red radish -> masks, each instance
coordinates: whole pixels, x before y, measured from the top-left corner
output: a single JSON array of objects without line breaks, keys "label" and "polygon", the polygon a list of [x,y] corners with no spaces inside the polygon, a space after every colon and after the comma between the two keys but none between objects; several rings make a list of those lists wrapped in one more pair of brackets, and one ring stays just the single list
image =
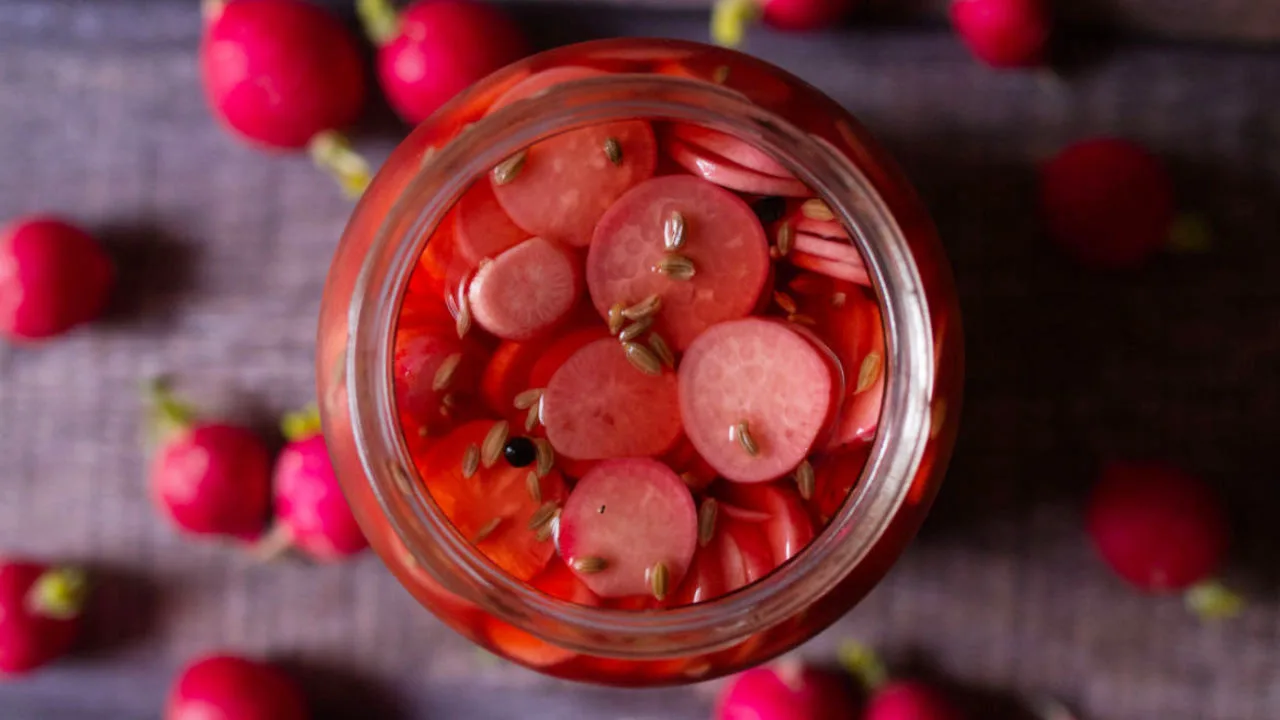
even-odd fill
[{"label": "red radish", "polygon": [[856,248],[848,241],[831,240],[820,236],[803,232],[795,233],[793,246],[795,250],[818,258],[822,258],[835,262],[849,265],[862,270],[862,274],[865,278],[865,266],[863,258]]},{"label": "red radish", "polygon": [[701,126],[687,123],[673,123],[669,128],[669,134],[695,148],[701,148],[752,171],[767,175],[785,178],[794,178],[793,174],[784,166],[772,157],[752,144],[728,134]]},{"label": "red radish", "polygon": [[828,522],[843,506],[853,488],[860,480],[872,447],[870,442],[854,442],[824,456],[820,462],[815,463],[815,481],[814,504],[819,519],[824,523]]},{"label": "red radish", "polygon": [[774,570],[779,564],[774,558],[762,523],[743,521],[735,518],[728,512],[717,523],[718,536],[707,548],[718,546],[723,576],[725,593],[732,592],[758,581]]},{"label": "red radish", "polygon": [[77,325],[97,318],[103,311],[114,282],[113,264],[97,241],[81,229],[57,218],[46,216],[27,216],[15,220],[0,230],[0,333],[16,341],[32,341],[59,335]]},{"label": "red radish", "polygon": [[671,604],[673,606],[687,605],[716,599],[727,593],[723,568],[722,552],[718,535],[708,545],[696,549],[690,566]]},{"label": "red radish", "polygon": [[595,341],[609,337],[606,328],[599,326],[592,326],[568,332],[552,341],[541,356],[534,364],[530,371],[529,388],[545,388],[559,369],[577,352]]},{"label": "red radish", "polygon": [[339,484],[320,427],[319,415],[314,407],[305,411],[287,416],[283,428],[288,443],[277,459],[273,478],[275,527],[272,531],[273,541],[298,549],[314,560],[336,561],[364,550],[368,543],[354,516]]},{"label": "red radish", "polygon": [[84,572],[78,568],[52,566],[40,563],[15,559],[0,559],[0,678],[27,673],[64,655],[72,646],[80,629],[82,610],[88,594],[88,583]]},{"label": "red radish", "polygon": [[579,66],[560,66],[541,71],[525,78],[510,88],[499,97],[489,109],[490,114],[520,100],[539,96],[555,86],[576,81],[606,76],[608,73],[597,69]]},{"label": "red radish", "polygon": [[316,4],[302,0],[206,0],[206,26],[200,50],[200,66],[207,101],[221,122],[241,137],[263,147],[281,150],[309,149],[316,162],[333,173],[348,193],[359,196],[370,180],[369,168],[339,133],[357,120],[363,108],[366,93],[364,67],[355,39],[339,20]]},{"label": "red radish", "polygon": [[480,393],[487,406],[495,415],[519,420],[524,413],[514,408],[514,398],[520,393],[531,388],[530,379],[532,368],[546,351],[547,342],[530,342],[502,341],[494,351],[485,367],[480,379]]},{"label": "red radish", "polygon": [[[610,208],[597,226],[587,259],[587,281],[593,304],[602,317],[607,318],[613,305],[631,306],[655,294],[662,303],[656,315],[655,328],[674,349],[686,349],[705,329],[718,323],[743,317],[751,312],[769,276],[770,264],[764,230],[748,205],[730,192],[697,178],[682,175],[655,178],[634,188]],[[666,255],[663,242],[666,227],[677,212],[681,216],[684,246],[678,251],[693,263],[693,277],[681,278],[655,271]]]},{"label": "red radish", "polygon": [[501,338],[512,340],[527,340],[549,330],[570,314],[582,291],[581,271],[577,258],[563,248],[536,236],[505,251],[490,262],[483,264],[469,284],[467,294],[475,321],[484,329]]},{"label": "red radish", "polygon": [[686,433],[701,455],[727,479],[739,482],[763,482],[791,472],[810,452],[829,411],[833,379],[828,364],[812,344],[781,323],[754,317],[715,325],[698,337],[686,352],[679,369],[680,410]]},{"label": "red radish", "polygon": [[745,193],[770,196],[803,197],[811,195],[812,191],[802,182],[796,179],[767,175],[744,167],[717,155],[710,150],[694,147],[680,139],[668,138],[663,146],[673,160],[691,174],[723,187]]},{"label": "red radish", "polygon": [[949,697],[937,687],[915,680],[891,680],[886,669],[880,660],[870,649],[855,643],[846,643],[839,651],[841,664],[856,678],[869,694],[869,699],[861,717],[871,720],[962,720],[964,716]]},{"label": "red radish", "polygon": [[871,281],[867,271],[864,266],[836,261],[806,252],[797,250],[793,250],[788,256],[789,262],[798,268],[864,286],[871,286]]},{"label": "red radish", "polygon": [[382,87],[391,106],[404,121],[415,125],[427,119],[443,104],[471,85],[524,55],[527,43],[514,23],[498,7],[470,0],[425,0],[413,3],[398,14],[389,0],[359,0],[356,5],[368,33],[377,46],[377,72]]},{"label": "red radish", "polygon": [[652,595],[661,600],[675,591],[689,566],[697,543],[697,518],[692,495],[677,475],[662,463],[646,458],[629,458],[602,462],[581,478],[560,514],[557,543],[561,554],[572,569],[593,592],[602,597],[620,597]]},{"label": "red radish", "polygon": [[1136,144],[1119,138],[1095,138],[1078,142],[1065,148],[1040,168],[1040,206],[1049,234],[1068,253],[1086,265],[1102,268],[1130,268],[1138,265],[1169,242],[1175,216],[1173,184],[1165,168],[1158,159]]},{"label": "red radish", "polygon": [[743,42],[746,28],[758,19],[773,28],[786,31],[812,31],[833,27],[847,14],[854,4],[853,0],[718,0],[713,6],[711,26],[711,38],[717,44],[728,47],[737,47]]},{"label": "red radish", "polygon": [[813,524],[795,485],[786,480],[775,483],[747,484],[737,483],[725,483],[722,489],[726,500],[734,505],[765,514],[767,518],[762,525],[772,557],[774,566],[784,563],[805,548],[815,535]]},{"label": "red radish", "polygon": [[848,679],[840,674],[801,664],[795,661],[784,661],[771,666],[753,668],[731,678],[721,690],[713,715],[714,720],[846,720],[859,716]]},{"label": "red radish", "polygon": [[1203,481],[1175,467],[1157,462],[1114,462],[1104,466],[1100,480],[1092,493],[1087,512],[1087,528],[1099,553],[1116,573],[1140,590],[1153,593],[1184,592],[1189,605],[1201,615],[1213,617],[1235,614],[1242,602],[1212,579],[1224,559],[1228,544],[1228,520],[1217,496]]},{"label": "red radish", "polygon": [[227,654],[204,656],[189,664],[181,673],[171,689],[165,709],[165,720],[189,720],[195,718],[223,718],[229,720],[305,720],[310,717],[303,693],[294,680],[282,671],[265,663]]},{"label": "red radish", "polygon": [[837,220],[819,220],[801,215],[792,221],[797,234],[803,233],[821,238],[840,241],[844,244],[851,246],[849,231]]},{"label": "red radish", "polygon": [[871,439],[878,426],[887,372],[885,343],[879,306],[873,298],[861,288],[848,283],[817,278],[823,282],[800,283],[816,276],[802,275],[790,284],[790,289],[796,292],[800,311],[816,319],[817,324],[811,331],[826,344],[839,360],[845,380],[844,398],[836,425],[827,446],[833,449],[850,442]]},{"label": "red radish", "polygon": [[482,180],[473,184],[457,203],[457,221],[455,225],[456,248],[463,261],[470,266],[478,265],[484,258],[492,259],[508,249],[529,238],[529,234],[514,224],[499,205],[489,182]]},{"label": "red radish", "polygon": [[656,375],[644,374],[628,360],[621,344],[612,338],[596,341],[580,349],[553,376],[542,397],[542,418],[548,439],[558,454],[581,460],[663,455],[680,437],[680,418],[675,374],[661,371]]},{"label": "red radish", "polygon": [[994,68],[1012,68],[1037,66],[1044,63],[1050,32],[1050,18],[1044,0],[954,0],[950,11],[952,23],[963,41],[977,58]]},{"label": "red radish", "polygon": [[416,458],[421,479],[436,503],[460,533],[475,544],[477,549],[497,565],[518,579],[526,581],[541,572],[556,550],[548,537],[540,537],[537,527],[529,528],[530,521],[543,503],[561,502],[567,493],[562,475],[555,469],[538,481],[538,500],[530,495],[528,479],[533,467],[514,468],[501,458],[486,468],[481,462],[470,475],[466,474],[468,453],[478,452],[495,423],[489,420],[478,420],[460,426],[444,437],[431,439],[426,453]]},{"label": "red radish", "polygon": [[270,458],[265,443],[252,430],[231,424],[200,422],[193,419],[193,412],[158,382],[152,385],[153,412],[160,443],[151,461],[150,486],[154,503],[180,530],[197,535],[222,535],[248,540],[257,539],[266,525],[270,500]]},{"label": "red radish", "polygon": [[475,393],[481,369],[479,363],[485,352],[472,338],[458,338],[454,327],[429,319],[421,324],[403,324],[397,329],[394,354],[393,377],[399,414],[410,436],[424,436],[446,432],[457,420],[458,406],[454,399]]}]

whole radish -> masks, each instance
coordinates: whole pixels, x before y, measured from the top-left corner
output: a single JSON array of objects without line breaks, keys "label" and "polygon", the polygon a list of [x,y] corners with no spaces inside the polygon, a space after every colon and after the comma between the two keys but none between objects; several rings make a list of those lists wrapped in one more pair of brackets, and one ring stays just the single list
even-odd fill
[{"label": "whole radish", "polygon": [[304,695],[293,679],[280,670],[264,663],[232,655],[209,655],[192,662],[182,672],[171,689],[164,714],[165,720],[182,720],[212,718],[227,720],[306,720],[309,716]]},{"label": "whole radish", "polygon": [[855,5],[855,0],[716,0],[712,12],[711,34],[713,41],[722,46],[735,47],[741,44],[747,27],[759,19],[772,28],[787,31],[812,31],[835,27]]},{"label": "whole radish", "polygon": [[0,559],[0,678],[27,673],[64,655],[72,647],[80,628],[82,611],[88,595],[88,584],[85,573],[77,568],[13,559]]},{"label": "whole radish", "polygon": [[275,526],[263,546],[294,547],[314,559],[322,561],[337,561],[366,549],[368,543],[355,519],[339,484],[322,435],[316,410],[312,409],[287,416],[283,428],[288,443],[277,459],[274,474],[274,504]]},{"label": "whole radish", "polygon": [[977,58],[994,68],[1013,68],[1038,66],[1044,64],[1051,27],[1050,16],[1043,0],[954,0],[950,12],[952,23],[964,43]]},{"label": "whole radish", "polygon": [[891,679],[882,662],[869,648],[855,643],[847,643],[840,650],[841,662],[861,683],[869,696],[862,716],[863,720],[963,720],[964,715],[944,691],[935,686],[918,680],[900,679]]},{"label": "whole radish", "polygon": [[206,97],[216,116],[237,135],[261,147],[280,150],[309,150],[317,163],[334,174],[348,194],[359,195],[369,182],[369,169],[339,132],[355,122],[363,109],[366,93],[364,66],[355,38],[336,17],[307,0],[205,0],[206,22],[200,52],[200,66]]},{"label": "whole radish", "polygon": [[1043,219],[1050,235],[1067,253],[1088,266],[1111,269],[1135,267],[1170,242],[1175,218],[1174,185],[1160,160],[1136,144],[1123,139],[1104,137],[1080,141],[1063,149],[1040,168],[1040,203]]},{"label": "whole radish", "polygon": [[358,0],[357,7],[368,33],[377,47],[377,72],[380,83],[391,106],[404,121],[415,125],[425,120],[438,108],[463,90],[486,76],[525,55],[527,43],[519,29],[499,8],[477,0],[421,0],[397,13],[389,0]]},{"label": "whole radish", "polygon": [[1228,546],[1228,521],[1216,494],[1203,481],[1175,467],[1157,462],[1114,462],[1106,465],[1088,503],[1087,528],[1100,555],[1117,574],[1140,590],[1152,593],[1182,592],[1192,610],[1205,617],[1230,616],[1240,609],[1241,600],[1213,579],[1222,562]]},{"label": "whole radish", "polygon": [[246,540],[256,539],[266,526],[270,500],[270,456],[262,439],[249,429],[229,424],[196,421],[191,410],[175,399],[167,389],[157,382],[150,390],[158,445],[149,468],[151,493],[157,508],[182,531],[198,535],[221,535]]},{"label": "whole radish", "polygon": [[0,229],[0,333],[16,341],[34,341],[59,335],[77,325],[96,319],[104,310],[114,282],[114,266],[98,242],[84,231],[60,219],[47,216],[28,216],[13,221]]},{"label": "whole radish", "polygon": [[785,661],[771,666],[753,668],[729,679],[723,687],[713,713],[714,720],[845,720],[856,717],[856,707],[848,679],[839,674],[789,661]]}]

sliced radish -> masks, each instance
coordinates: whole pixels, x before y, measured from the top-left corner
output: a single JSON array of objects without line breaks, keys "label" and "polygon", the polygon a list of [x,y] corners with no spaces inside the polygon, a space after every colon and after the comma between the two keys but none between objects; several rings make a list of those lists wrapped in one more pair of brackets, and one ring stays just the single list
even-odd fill
[{"label": "sliced radish", "polygon": [[545,388],[559,369],[575,354],[584,347],[596,341],[610,337],[606,329],[599,325],[570,331],[553,340],[534,364],[530,372],[529,388]]},{"label": "sliced radish", "polygon": [[718,548],[720,552],[725,593],[729,593],[762,579],[777,566],[764,531],[765,525],[739,522],[729,519],[720,523]]},{"label": "sliced radish", "polygon": [[501,338],[513,340],[526,340],[547,331],[567,316],[573,308],[582,290],[580,269],[575,256],[545,239],[534,237],[508,250],[480,268],[468,287],[467,293],[474,319],[484,329]]},{"label": "sliced radish", "polygon": [[[810,342],[781,323],[754,317],[715,325],[700,336],[687,350],[679,369],[680,409],[685,431],[701,455],[727,479],[742,482],[759,482],[774,479],[792,470],[811,451],[831,404],[832,373],[822,355]],[[738,430],[745,424],[746,435]]]},{"label": "sliced radish", "polygon": [[[684,350],[705,329],[717,323],[743,317],[752,311],[769,275],[770,263],[764,230],[746,202],[714,184],[685,175],[656,178],[629,191],[604,215],[596,229],[587,260],[587,281],[593,303],[603,318],[616,302],[628,306],[655,294],[662,299],[655,326],[670,346]],[[685,245],[679,252],[693,263],[696,272],[690,279],[676,279],[653,270],[664,257],[664,227],[676,212],[683,218]]]},{"label": "sliced radish", "polygon": [[831,449],[850,442],[872,438],[878,425],[887,367],[884,338],[879,306],[867,293],[855,288],[843,293],[844,301],[834,307],[826,296],[820,295],[805,299],[802,309],[807,310],[810,304],[821,306],[821,312],[814,310],[812,314],[819,323],[813,330],[838,357],[846,378],[845,395],[840,407],[839,418],[828,445]]},{"label": "sliced radish", "polygon": [[538,540],[535,529],[528,528],[530,519],[543,503],[559,501],[567,495],[563,478],[554,470],[539,481],[540,503],[531,497],[526,482],[531,468],[515,468],[500,459],[490,467],[479,466],[470,477],[463,474],[467,452],[478,452],[495,422],[480,419],[459,427],[448,435],[432,442],[427,452],[418,459],[419,471],[424,484],[441,510],[464,537],[476,542],[476,547],[494,563],[520,580],[527,580],[540,572],[555,552],[550,540]]},{"label": "sliced radish", "polygon": [[592,68],[580,66],[561,66],[536,73],[525,78],[502,94],[492,105],[489,112],[494,112],[519,100],[538,96],[554,86],[574,81],[604,76],[605,72]]},{"label": "sliced radish", "polygon": [[676,376],[668,371],[653,376],[643,373],[629,362],[620,343],[611,338],[594,342],[579,350],[552,377],[542,399],[542,420],[549,440],[557,452],[571,458],[588,460],[638,456],[654,456],[664,454],[679,438],[681,429]]},{"label": "sliced radish", "polygon": [[813,193],[804,183],[796,179],[775,177],[751,170],[707,150],[694,147],[679,139],[671,138],[664,145],[667,152],[677,163],[693,174],[718,185],[745,193],[791,197],[807,197]]},{"label": "sliced radish", "polygon": [[671,603],[672,606],[687,605],[712,600],[726,593],[720,548],[720,544],[714,539],[706,547],[698,548],[694,556],[691,566]]},{"label": "sliced radish", "polygon": [[819,220],[802,216],[793,220],[795,230],[799,233],[806,233],[824,238],[843,240],[847,243],[850,238],[849,232],[840,222],[833,220]]},{"label": "sliced radish", "polygon": [[458,202],[454,227],[457,252],[464,261],[472,266],[487,258],[493,258],[510,248],[529,238],[530,234],[514,224],[498,203],[490,184],[484,180],[473,184]]},{"label": "sliced radish", "polygon": [[775,564],[780,565],[799,553],[814,537],[814,528],[803,501],[793,483],[754,484],[726,483],[721,488],[727,500],[736,505],[766,514],[769,518],[762,524]]},{"label": "sliced radish", "polygon": [[553,644],[492,616],[486,616],[485,633],[495,649],[512,660],[533,668],[545,668],[568,661],[578,655],[573,651]]},{"label": "sliced radish", "polygon": [[603,462],[582,478],[565,504],[559,522],[558,544],[562,557],[589,588],[602,597],[654,595],[653,573],[660,562],[665,568],[669,592],[674,592],[688,568],[697,544],[697,517],[692,495],[678,476],[662,463],[646,458],[628,458]]},{"label": "sliced radish", "polygon": [[514,399],[516,395],[534,386],[530,384],[530,377],[533,367],[546,350],[547,342],[538,340],[524,342],[504,341],[495,349],[483,371],[480,381],[480,393],[489,409],[496,415],[517,421],[521,420],[524,413],[514,408]]},{"label": "sliced radish", "polygon": [[763,151],[751,144],[726,133],[687,123],[673,123],[670,127],[670,134],[695,148],[707,150],[741,166],[746,169],[776,177],[794,179],[794,175],[783,165]]},{"label": "sliced radish", "polygon": [[[446,394],[457,397],[473,393],[477,384],[483,349],[471,339],[459,339],[453,327],[444,324],[428,322],[420,325],[403,325],[397,329],[394,354],[393,376],[398,412],[409,436],[423,436],[443,432],[455,421],[455,406],[445,401]],[[446,383],[438,383],[437,378],[446,362],[455,366]]]},{"label": "sliced radish", "polygon": [[691,491],[697,493],[704,490],[715,481],[717,474],[714,468],[702,458],[687,437],[682,435],[669,452],[663,457],[663,461],[670,467],[679,474]]},{"label": "sliced radish", "polygon": [[734,519],[745,523],[760,524],[768,522],[771,518],[767,513],[755,510],[747,509],[743,507],[725,502],[720,502],[718,508],[718,512],[726,517]]},{"label": "sliced radish", "polygon": [[860,252],[847,240],[842,241],[827,239],[817,235],[801,232],[794,236],[794,249],[801,253],[842,263],[865,270],[865,264]]},{"label": "sliced radish", "polygon": [[788,254],[787,259],[796,267],[825,275],[833,278],[847,281],[866,286],[870,286],[871,282],[867,271],[860,258],[858,264],[854,264],[834,260],[797,249]]},{"label": "sliced radish", "polygon": [[820,520],[824,523],[828,522],[843,506],[853,488],[859,481],[870,454],[871,442],[855,442],[847,445],[815,462],[815,491],[811,502]]}]

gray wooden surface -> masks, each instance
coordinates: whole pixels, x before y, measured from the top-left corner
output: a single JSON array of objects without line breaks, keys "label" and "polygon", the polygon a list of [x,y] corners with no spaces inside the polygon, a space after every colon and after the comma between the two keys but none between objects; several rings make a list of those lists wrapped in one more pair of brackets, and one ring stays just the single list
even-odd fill
[{"label": "gray wooden surface", "polygon": [[[883,645],[893,660],[939,672],[980,693],[1055,694],[1098,720],[1273,720],[1280,717],[1280,488],[1274,458],[1275,428],[1280,427],[1280,210],[1280,53],[1154,45],[1118,46],[1068,81],[985,71],[943,33],[878,31],[804,37],[752,36],[751,50],[807,78],[861,115],[897,153],[934,210],[953,258],[967,315],[970,362],[968,407],[954,469],[923,535],[872,597],[802,652],[821,657],[844,637]],[[182,541],[156,519],[145,496],[136,389],[139,378],[168,371],[201,401],[262,423],[309,399],[315,311],[327,262],[351,205],[300,157],[265,157],[228,141],[203,109],[194,60],[195,2],[0,0],[0,218],[36,209],[62,211],[100,231],[123,260],[123,291],[111,321],[35,350],[0,347],[0,550],[90,561],[105,578],[83,654],[22,682],[0,684],[0,719],[155,718],[173,671],[190,655],[219,647],[289,659],[325,717],[696,720],[705,717],[714,685],[646,692],[601,689],[555,681],[483,657],[417,607],[369,555],[345,567],[257,566],[237,551]],[[1252,606],[1234,622],[1202,626],[1176,600],[1136,597],[1100,568],[1080,532],[1078,508],[1096,459],[1112,454],[1165,456],[1184,463],[1223,488],[1235,517],[1236,553],[1228,578],[1251,596]],[[1072,269],[1048,248],[1033,219],[1030,163],[1072,137],[1112,131],[1140,138],[1171,159],[1185,206],[1210,218],[1218,243],[1209,256],[1164,258],[1139,275],[1100,276]],[[700,17],[529,6],[520,14],[546,45],[614,33],[702,37]],[[374,157],[385,155],[399,130],[376,118],[361,145]],[[998,715],[979,699],[979,719]]]}]

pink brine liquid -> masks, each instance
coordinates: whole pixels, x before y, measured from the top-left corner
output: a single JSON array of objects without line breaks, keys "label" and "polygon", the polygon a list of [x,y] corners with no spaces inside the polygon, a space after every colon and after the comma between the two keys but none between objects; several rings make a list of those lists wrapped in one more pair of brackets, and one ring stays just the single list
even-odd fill
[{"label": "pink brine liquid", "polygon": [[[709,601],[758,581],[802,551],[839,509],[859,477],[877,427],[887,367],[881,315],[861,256],[826,204],[774,157],[736,137],[699,125],[638,117],[574,129],[529,146],[474,182],[432,234],[404,295],[395,338],[394,376],[398,418],[424,487],[462,536],[505,572],[557,598],[591,606],[647,611]],[[493,99],[490,112],[562,83],[605,74],[587,66],[561,66],[526,75]],[[495,647],[532,665],[554,664],[564,651],[514,632],[488,635]],[[528,657],[538,646],[555,657]]]}]

